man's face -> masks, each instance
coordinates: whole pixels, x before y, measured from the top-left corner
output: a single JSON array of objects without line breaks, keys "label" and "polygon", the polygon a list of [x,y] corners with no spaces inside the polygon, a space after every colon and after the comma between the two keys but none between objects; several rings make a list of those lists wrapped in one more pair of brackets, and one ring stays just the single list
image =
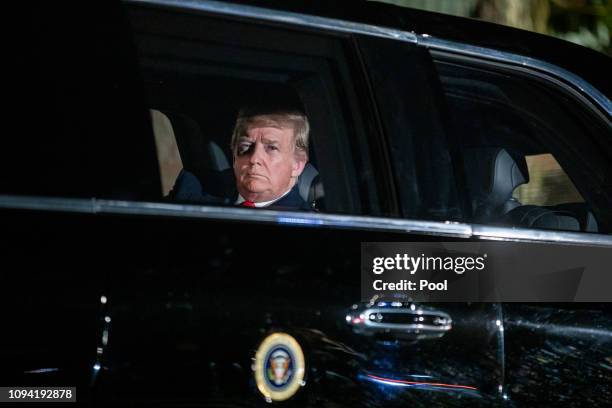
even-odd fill
[{"label": "man's face", "polygon": [[237,182],[237,188],[242,197],[253,202],[261,202],[274,200],[293,187],[297,178],[303,170],[306,160],[302,155],[296,154],[294,144],[294,128],[268,123],[259,123],[255,122],[248,127],[246,134],[239,139],[234,158],[234,171]]}]

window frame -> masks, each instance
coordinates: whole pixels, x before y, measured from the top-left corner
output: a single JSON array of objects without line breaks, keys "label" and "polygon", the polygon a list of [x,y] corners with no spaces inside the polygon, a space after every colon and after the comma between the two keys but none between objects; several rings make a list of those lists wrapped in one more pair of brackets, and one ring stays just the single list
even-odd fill
[{"label": "window frame", "polygon": [[[338,156],[343,166],[334,167],[333,178],[344,177],[343,187],[347,193],[338,195],[340,213],[359,213],[367,215],[397,215],[395,200],[387,197],[394,192],[383,182],[390,177],[381,167],[387,160],[374,160],[373,155],[380,157],[378,146],[381,142],[380,131],[373,116],[370,98],[366,90],[357,85],[364,82],[362,68],[358,62],[359,57],[349,35],[342,33],[313,31],[292,25],[284,26],[228,18],[216,15],[182,15],[174,10],[154,10],[130,7],[130,14],[139,20],[134,24],[135,35],[144,46],[140,51],[145,70],[152,69],[153,63],[161,67],[168,66],[169,62],[159,50],[160,59],[154,61],[150,56],[155,48],[154,37],[159,37],[160,44],[170,44],[178,38],[185,42],[179,55],[195,56],[185,63],[193,71],[197,71],[196,65],[217,59],[204,52],[198,53],[189,49],[206,50],[209,46],[223,48],[237,45],[236,54],[228,54],[231,59],[244,62],[250,60],[239,53],[255,55],[259,52],[271,54],[278,46],[265,38],[282,31],[283,37],[277,39],[283,44],[274,59],[282,62],[288,70],[293,66],[296,76],[287,71],[282,76],[288,78],[285,84],[290,86],[298,93],[311,120],[311,129],[319,123],[319,134],[327,139],[322,142],[314,135],[312,144],[320,165],[324,157],[327,163],[337,163]],[[312,94],[312,86],[317,86],[326,100],[316,102],[326,104],[325,110],[310,103],[311,110],[324,114],[328,120],[324,123],[310,113],[304,91]],[[320,176],[330,197],[338,190],[325,179],[331,177],[330,172],[320,168]],[[207,26],[193,33],[181,26],[176,33],[170,27],[183,17],[188,18],[185,25],[192,27]],[[310,79],[310,87],[305,85],[309,80],[306,72],[324,69],[328,71]],[[236,31],[251,30],[244,43],[237,41]],[[167,11],[174,23],[159,27],[161,18]],[[267,61],[260,63],[272,69],[279,69],[275,64]],[[322,149],[321,144],[333,143],[336,149]],[[313,38],[314,43],[302,46],[304,38]],[[336,207],[328,204],[326,210],[337,211]],[[294,43],[301,44],[293,49],[288,47]],[[217,61],[225,62],[222,55]],[[244,67],[235,69],[234,75]],[[163,110],[158,105],[150,107]],[[327,124],[332,124],[332,129],[328,129]],[[295,81],[301,76],[303,81]],[[235,30],[227,27],[242,28]],[[217,32],[213,27],[220,27]],[[358,140],[351,144],[353,138]]]}]

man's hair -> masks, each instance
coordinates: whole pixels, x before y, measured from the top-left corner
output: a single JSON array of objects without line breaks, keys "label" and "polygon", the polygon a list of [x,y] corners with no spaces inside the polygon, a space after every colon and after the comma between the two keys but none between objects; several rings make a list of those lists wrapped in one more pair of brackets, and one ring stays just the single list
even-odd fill
[{"label": "man's hair", "polygon": [[238,114],[231,140],[231,149],[234,156],[236,155],[238,144],[240,137],[245,135],[249,126],[256,123],[267,125],[287,127],[289,126],[294,129],[294,146],[296,150],[304,153],[308,158],[309,146],[309,134],[310,126],[307,118],[305,114],[297,110],[287,110],[259,111],[248,109],[242,109]]}]

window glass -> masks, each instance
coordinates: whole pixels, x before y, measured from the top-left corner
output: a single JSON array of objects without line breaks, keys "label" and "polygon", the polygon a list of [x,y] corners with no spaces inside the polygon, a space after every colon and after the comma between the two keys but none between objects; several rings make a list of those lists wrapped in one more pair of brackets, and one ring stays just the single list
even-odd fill
[{"label": "window glass", "polygon": [[467,199],[471,222],[515,227],[590,232],[608,232],[612,230],[612,198],[608,187],[612,153],[609,141],[611,124],[584,100],[569,91],[539,77],[533,77],[522,71],[514,72],[510,67],[485,65],[477,60],[467,59],[459,60],[445,53],[435,53],[436,65],[446,97],[455,140],[458,145],[464,170],[461,191]]},{"label": "window glass", "polygon": [[[155,112],[153,122],[161,171],[163,194],[165,198],[208,204],[234,204],[237,196],[233,169],[234,161],[230,143],[238,112],[245,107],[263,111],[276,108],[302,111],[307,115],[310,125],[309,164],[298,180],[299,191],[303,198],[319,211],[354,214],[389,215],[386,202],[380,195],[369,153],[369,144],[377,139],[367,106],[367,100],[358,97],[361,72],[354,69],[350,44],[345,39],[268,26],[261,22],[252,23],[150,10],[135,9],[131,13],[146,89],[149,108]],[[190,174],[189,182],[200,184],[207,197],[213,196],[215,201],[177,194],[173,177],[179,167]]]},{"label": "window glass", "polygon": [[131,32],[119,2],[102,2],[90,16],[77,19],[67,17],[73,9],[70,5],[42,2],[17,12],[29,16],[22,23],[23,34],[7,40],[10,45],[7,78],[3,91],[8,101],[3,128],[8,130],[2,144],[4,156],[0,163],[0,193],[14,195],[131,200],[150,200],[159,197],[159,178],[149,120],[145,111],[142,85]]},{"label": "window glass", "polygon": [[526,156],[526,160],[529,171],[530,179],[528,183],[519,186],[514,190],[513,197],[525,205],[532,205],[545,206],[554,205],[571,202],[584,202],[584,200],[562,168],[551,154],[542,154],[538,155]]}]

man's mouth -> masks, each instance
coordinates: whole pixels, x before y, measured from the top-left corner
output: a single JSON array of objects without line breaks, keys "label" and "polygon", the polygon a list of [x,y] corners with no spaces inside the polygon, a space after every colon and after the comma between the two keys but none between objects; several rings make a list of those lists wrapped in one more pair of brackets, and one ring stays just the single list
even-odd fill
[{"label": "man's mouth", "polygon": [[260,178],[267,179],[265,178],[268,178],[263,175],[255,173],[247,173],[246,175],[247,177]]}]

